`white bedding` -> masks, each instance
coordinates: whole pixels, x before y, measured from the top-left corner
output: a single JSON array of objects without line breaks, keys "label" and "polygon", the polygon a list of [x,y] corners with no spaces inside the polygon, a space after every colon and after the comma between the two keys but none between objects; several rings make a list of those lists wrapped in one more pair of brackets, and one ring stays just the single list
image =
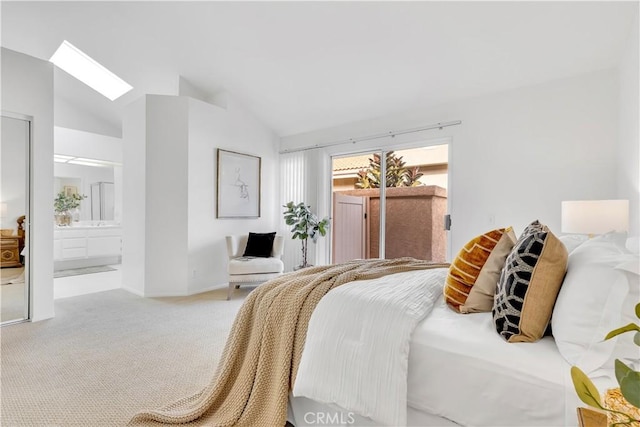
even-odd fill
[{"label": "white bedding", "polygon": [[[571,418],[575,419],[575,400],[569,374],[570,366],[561,356],[552,338],[547,336],[537,343],[507,343],[495,331],[490,313],[480,313],[461,315],[448,308],[444,302],[440,302],[416,328],[412,339],[409,360],[408,394],[409,406],[433,414],[445,417],[463,425],[482,426],[564,426]],[[567,401],[571,404],[569,418],[566,413]]]},{"label": "white bedding", "polygon": [[[559,353],[552,337],[546,337],[535,343],[506,343],[495,331],[490,313],[459,314],[448,308],[440,296],[431,311],[417,324],[410,341],[406,400],[408,415],[406,423],[410,425],[446,425],[452,421],[458,424],[473,426],[557,426],[576,425],[575,408],[581,405],[575,394],[570,378],[570,366]],[[334,414],[342,413],[340,420],[350,421],[354,412],[339,405],[321,405],[336,400],[326,399],[311,400],[291,397],[290,401],[296,426],[315,425],[299,418],[307,415],[312,418],[324,408]],[[316,371],[312,381],[329,391],[336,384],[334,375],[322,369]],[[325,425],[385,425],[355,414],[355,424],[350,422]],[[352,317],[350,321],[342,318],[343,329],[353,332],[361,329],[360,319]],[[333,357],[327,346],[323,357]],[[371,371],[369,382],[378,374]],[[353,393],[353,398],[359,398],[359,393]],[[347,290],[351,284],[341,286]],[[363,353],[362,361],[369,356]],[[315,344],[322,345],[322,339]],[[340,287],[327,295],[335,293]]]},{"label": "white bedding", "polygon": [[400,273],[371,280],[353,282],[334,289],[325,296],[316,307],[310,321],[305,345],[293,390],[293,395],[307,397],[321,402],[337,404],[344,408],[368,417],[385,425],[406,425],[408,356],[411,335],[415,327],[431,310],[434,304],[442,298],[442,284],[446,276],[447,268]]}]

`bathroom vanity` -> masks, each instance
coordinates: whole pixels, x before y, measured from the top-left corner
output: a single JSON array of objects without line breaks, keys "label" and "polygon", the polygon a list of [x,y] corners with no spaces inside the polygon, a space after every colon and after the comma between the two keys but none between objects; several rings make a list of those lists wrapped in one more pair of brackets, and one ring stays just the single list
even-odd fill
[{"label": "bathroom vanity", "polygon": [[74,225],[67,227],[54,227],[54,269],[59,270],[121,263],[122,243],[122,228],[118,225],[104,225],[97,223],[100,225]]}]

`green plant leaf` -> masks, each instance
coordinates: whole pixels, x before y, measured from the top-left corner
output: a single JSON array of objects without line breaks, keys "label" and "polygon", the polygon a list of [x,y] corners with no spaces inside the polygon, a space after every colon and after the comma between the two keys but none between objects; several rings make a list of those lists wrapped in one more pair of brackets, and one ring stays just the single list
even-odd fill
[{"label": "green plant leaf", "polygon": [[596,387],[583,371],[582,371],[576,366],[572,366],[571,371],[571,377],[577,394],[581,401],[592,407],[598,408],[602,407],[599,393]]},{"label": "green plant leaf", "polygon": [[634,341],[635,345],[640,346],[640,332],[636,332],[634,336]]},{"label": "green plant leaf", "polygon": [[630,372],[632,372],[632,369],[628,367],[628,366],[618,359],[616,359],[615,362],[615,375],[617,380],[619,384],[621,383],[623,378]]},{"label": "green plant leaf", "polygon": [[605,341],[614,337],[621,334],[632,331],[640,331],[640,327],[633,323],[628,324],[628,325],[615,329],[607,334],[605,338]]},{"label": "green plant leaf", "polygon": [[621,393],[629,403],[636,407],[640,407],[640,372],[634,371],[622,362],[616,359],[615,371],[616,369],[616,377],[619,383]]},{"label": "green plant leaf", "polygon": [[635,311],[636,317],[640,318],[640,303],[638,303],[635,307]]}]

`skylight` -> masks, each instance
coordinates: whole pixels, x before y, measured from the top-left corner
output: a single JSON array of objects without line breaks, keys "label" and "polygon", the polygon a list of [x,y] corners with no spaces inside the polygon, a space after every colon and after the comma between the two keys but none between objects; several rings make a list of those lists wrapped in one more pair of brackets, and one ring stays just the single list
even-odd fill
[{"label": "skylight", "polygon": [[133,87],[93,59],[67,41],[65,39],[50,59],[50,61],[63,70],[103,95],[112,101],[118,98],[132,89]]}]

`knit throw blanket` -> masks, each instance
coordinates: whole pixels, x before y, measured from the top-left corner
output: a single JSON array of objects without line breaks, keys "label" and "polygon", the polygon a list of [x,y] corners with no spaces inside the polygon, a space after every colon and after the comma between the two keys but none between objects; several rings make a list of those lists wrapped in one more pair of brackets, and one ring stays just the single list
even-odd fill
[{"label": "knit throw blanket", "polygon": [[140,426],[185,423],[215,427],[238,426],[284,426],[286,420],[289,391],[294,383],[305,341],[308,324],[314,309],[322,297],[333,288],[352,281],[371,279],[395,273],[432,268],[448,267],[448,264],[436,264],[411,258],[400,258],[389,260],[359,260],[336,265],[311,267],[287,274],[263,284],[250,293],[236,317],[215,375],[209,385],[195,395],[181,399],[160,409],[140,412],[130,421],[129,425]]}]

